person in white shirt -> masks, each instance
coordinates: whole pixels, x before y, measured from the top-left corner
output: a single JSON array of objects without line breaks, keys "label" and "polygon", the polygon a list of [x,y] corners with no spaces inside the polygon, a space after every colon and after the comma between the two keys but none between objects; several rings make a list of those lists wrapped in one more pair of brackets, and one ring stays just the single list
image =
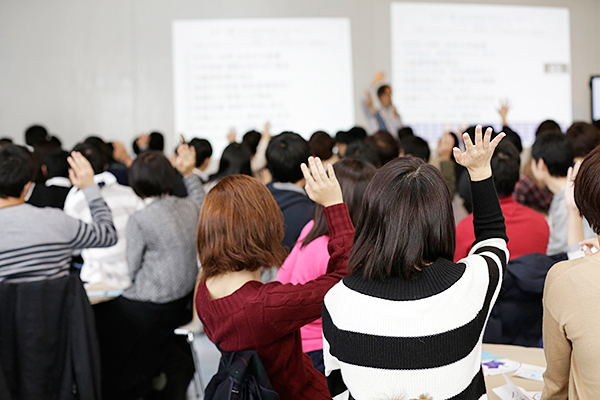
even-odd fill
[{"label": "person in white shirt", "polygon": [[[118,184],[115,175],[105,171],[108,161],[102,152],[92,145],[86,144],[80,144],[75,147],[75,151],[81,152],[90,162],[94,170],[94,183],[100,187],[100,191],[112,214],[113,222],[118,234],[118,241],[116,245],[107,248],[97,249],[85,249],[80,252],[84,261],[81,270],[81,278],[87,288],[99,284],[108,289],[120,290],[125,289],[131,285],[128,267],[125,256],[126,246],[126,240],[125,229],[130,216],[136,211],[144,208],[144,203],[130,187]],[[66,214],[87,223],[91,222],[91,213],[83,192],[74,187],[69,193],[65,201],[64,210]]]},{"label": "person in white shirt", "polygon": [[387,131],[397,138],[399,129],[403,127],[401,118],[396,108],[392,103],[392,90],[390,86],[386,84],[380,85],[376,91],[381,107],[376,109],[370,93],[372,87],[384,80],[384,74],[380,72],[375,75],[370,88],[366,90],[365,96],[362,102],[364,111],[367,118],[369,134],[373,134],[379,130],[383,130]]}]

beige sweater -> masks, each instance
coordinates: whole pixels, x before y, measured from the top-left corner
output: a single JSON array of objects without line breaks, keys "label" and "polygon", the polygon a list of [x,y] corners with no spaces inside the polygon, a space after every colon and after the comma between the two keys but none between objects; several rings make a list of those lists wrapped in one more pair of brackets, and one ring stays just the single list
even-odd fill
[{"label": "beige sweater", "polygon": [[567,399],[571,400],[584,399],[600,399],[600,254],[559,263],[552,267],[546,279],[543,301],[544,305],[543,333],[545,354],[548,367],[544,375],[545,386],[542,399]]}]

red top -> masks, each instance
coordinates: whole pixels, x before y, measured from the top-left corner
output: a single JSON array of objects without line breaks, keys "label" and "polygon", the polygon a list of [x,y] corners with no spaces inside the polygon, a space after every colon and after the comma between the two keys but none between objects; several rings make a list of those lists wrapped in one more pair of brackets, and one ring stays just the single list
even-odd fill
[{"label": "red top", "polygon": [[310,399],[310,400],[331,399],[325,377],[314,368],[311,359],[302,352],[300,327],[321,317],[324,297],[328,290],[347,274],[347,261],[353,242],[354,230],[345,203],[324,208],[330,234],[328,249],[331,256],[328,266],[327,274],[301,285],[285,284],[274,282],[263,284],[257,281],[249,281],[232,294],[219,299],[211,300],[204,281],[199,284],[195,301],[198,313],[208,337],[213,343],[218,343],[225,351],[253,350],[257,352],[275,390],[283,400]]},{"label": "red top", "polygon": [[[509,241],[507,246],[510,254],[510,260],[532,253],[537,253],[546,254],[546,250],[549,238],[549,228],[545,217],[540,213],[515,201],[512,196],[510,196],[499,199],[503,214],[505,219],[506,231]],[[461,259],[467,256],[475,239],[473,224],[473,215],[472,213],[459,222],[456,228],[456,249],[454,258],[454,262],[458,262]]]}]

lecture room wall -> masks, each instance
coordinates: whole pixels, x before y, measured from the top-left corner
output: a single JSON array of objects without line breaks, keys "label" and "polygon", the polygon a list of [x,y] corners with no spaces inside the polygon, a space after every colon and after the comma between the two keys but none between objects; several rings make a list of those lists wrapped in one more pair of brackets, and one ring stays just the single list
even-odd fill
[{"label": "lecture room wall", "polygon": [[[0,137],[8,136],[21,143],[24,129],[33,122],[42,123],[62,138],[68,148],[85,135],[96,133],[111,140],[118,139],[128,143],[139,132],[157,129],[166,133],[169,149],[173,144],[173,97],[171,43],[171,21],[177,19],[278,17],[347,17],[351,19],[356,115],[358,124],[364,121],[359,105],[359,96],[377,70],[390,71],[390,39],[389,0],[220,0],[101,0],[1,0],[0,6]],[[588,120],[590,115],[589,76],[600,73],[600,0],[482,0],[476,1],[462,0],[458,2],[569,7],[571,16],[573,115],[575,120]],[[486,21],[472,21],[480,25]]]}]

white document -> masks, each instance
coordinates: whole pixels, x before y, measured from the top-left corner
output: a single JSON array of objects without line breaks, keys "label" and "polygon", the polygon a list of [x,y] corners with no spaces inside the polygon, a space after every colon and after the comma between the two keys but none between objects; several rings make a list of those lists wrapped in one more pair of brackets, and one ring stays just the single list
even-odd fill
[{"label": "white document", "polygon": [[543,374],[547,368],[544,367],[522,363],[518,369],[512,376],[522,377],[520,378],[535,380],[539,381],[543,381]]},{"label": "white document", "polygon": [[480,123],[500,129],[502,120],[496,110],[503,99],[510,99],[511,107],[508,116],[509,125],[520,134],[525,146],[533,142],[535,129],[543,120],[553,119],[566,128],[572,121],[572,103],[569,12],[568,8],[496,5],[433,3],[402,3],[391,4],[392,84],[394,102],[405,124],[412,126],[416,134],[435,142],[447,128]]},{"label": "white document", "polygon": [[531,400],[531,398],[524,394],[511,380],[504,376],[506,383],[505,385],[491,389],[501,400]]},{"label": "white document", "polygon": [[237,128],[239,141],[243,133],[251,129],[261,130],[268,120],[271,124],[271,134],[277,134],[284,130],[294,131],[308,138],[315,130],[323,130],[332,135],[339,130],[347,130],[355,124],[350,22],[348,18],[281,18],[275,19],[181,20],[173,21],[173,59],[175,114],[175,132],[177,139],[181,133],[187,139],[194,137],[207,138],[213,146],[215,157],[219,158],[223,148],[227,145],[226,134],[231,127]]}]

